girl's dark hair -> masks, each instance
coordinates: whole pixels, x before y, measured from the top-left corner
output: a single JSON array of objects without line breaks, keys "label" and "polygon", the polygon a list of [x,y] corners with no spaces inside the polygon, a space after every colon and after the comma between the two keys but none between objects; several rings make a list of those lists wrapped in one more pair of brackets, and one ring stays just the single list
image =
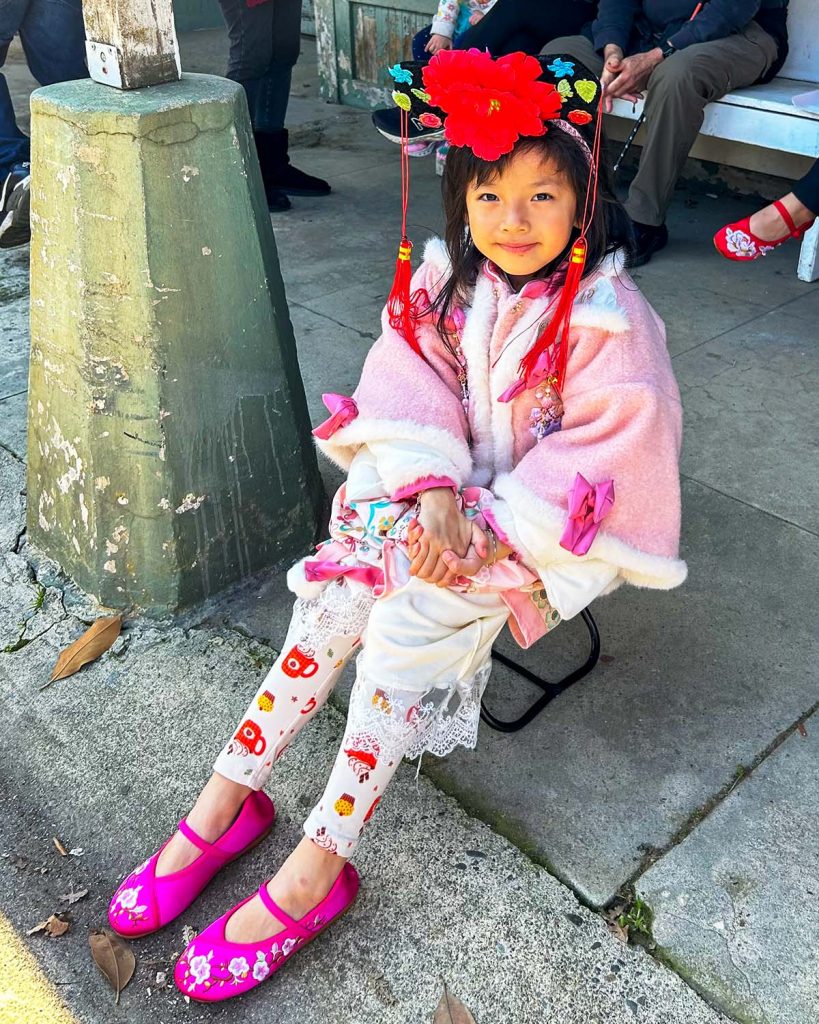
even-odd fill
[{"label": "girl's dark hair", "polygon": [[[551,125],[542,137],[521,137],[511,152],[490,163],[478,158],[466,147],[452,147],[448,153],[441,185],[445,220],[444,238],[451,265],[451,274],[425,312],[434,314],[438,330],[443,338],[447,337],[445,323],[456,305],[468,300],[470,289],[474,286],[480,264],[485,258],[474,245],[467,229],[467,190],[474,181],[478,187],[493,177],[502,173],[514,156],[526,152],[538,152],[544,160],[551,160],[569,180],[577,199],[578,217],[582,215],[590,178],[588,154],[576,139],[558,126]],[[633,239],[630,219],[611,189],[607,168],[601,158],[596,208],[587,235],[588,248],[584,277],[597,268],[605,256],[621,247],[632,249]],[[579,233],[575,228],[565,249],[541,271],[539,276],[548,277],[566,258]]]}]

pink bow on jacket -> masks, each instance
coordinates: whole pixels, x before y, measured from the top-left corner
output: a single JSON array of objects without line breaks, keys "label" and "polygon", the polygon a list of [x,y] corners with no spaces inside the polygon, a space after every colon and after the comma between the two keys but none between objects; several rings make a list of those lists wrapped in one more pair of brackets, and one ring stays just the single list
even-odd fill
[{"label": "pink bow on jacket", "polygon": [[601,522],[612,508],[615,499],[614,484],[611,479],[592,485],[578,472],[568,498],[568,519],[559,543],[561,547],[579,556],[585,555],[589,550],[598,531]]},{"label": "pink bow on jacket", "polygon": [[357,403],[351,398],[340,394],[329,393],[321,395],[326,408],[331,412],[331,416],[312,431],[313,435],[322,440],[327,440],[338,430],[352,422],[359,414]]}]

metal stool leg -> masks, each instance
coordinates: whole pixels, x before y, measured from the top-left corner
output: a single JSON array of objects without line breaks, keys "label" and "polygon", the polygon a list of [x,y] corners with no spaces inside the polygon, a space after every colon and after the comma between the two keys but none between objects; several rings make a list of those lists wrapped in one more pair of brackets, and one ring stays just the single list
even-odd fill
[{"label": "metal stool leg", "polygon": [[481,706],[481,717],[484,722],[498,731],[510,733],[521,729],[528,724],[557,696],[594,669],[599,658],[601,647],[599,629],[588,607],[581,612],[581,616],[588,629],[590,638],[590,652],[585,663],[568,674],[558,682],[551,682],[538,676],[506,656],[493,650],[492,657],[541,688],[544,692],[523,715],[513,721],[504,721],[497,718],[488,710],[484,701]]}]

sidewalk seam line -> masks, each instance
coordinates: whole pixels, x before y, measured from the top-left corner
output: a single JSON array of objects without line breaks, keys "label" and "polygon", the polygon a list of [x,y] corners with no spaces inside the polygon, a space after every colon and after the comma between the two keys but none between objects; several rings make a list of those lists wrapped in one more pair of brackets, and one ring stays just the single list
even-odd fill
[{"label": "sidewalk seam line", "polygon": [[687,839],[718,808],[723,804],[734,790],[751,778],[756,769],[772,755],[802,725],[819,711],[819,700],[817,700],[790,725],[781,730],[767,746],[753,758],[747,766],[741,765],[744,773],[722,786],[714,795],[703,803],[700,808],[693,811],[663,847],[649,850],[623,887],[636,886],[638,881],[650,868]]},{"label": "sidewalk seam line", "polygon": [[713,485],[688,474],[680,473],[680,479],[693,482],[742,505],[780,522],[785,523],[810,536],[819,537],[819,533],[791,520],[786,517],[773,512],[721,490]]}]

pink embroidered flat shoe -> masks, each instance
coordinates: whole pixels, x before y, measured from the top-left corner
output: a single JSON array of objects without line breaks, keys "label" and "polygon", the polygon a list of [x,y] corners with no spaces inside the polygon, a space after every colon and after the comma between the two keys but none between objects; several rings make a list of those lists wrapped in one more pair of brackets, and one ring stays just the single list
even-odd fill
[{"label": "pink embroidered flat shoe", "polygon": [[789,230],[787,234],[773,241],[762,240],[750,230],[750,216],[737,222],[726,225],[715,234],[713,241],[719,253],[729,260],[743,262],[755,260],[765,255],[791,238],[800,238],[814,224],[813,220],[797,228],[788,210],[779,199],[773,203]]},{"label": "pink embroidered flat shoe", "polygon": [[274,804],[264,793],[255,791],[248,795],[232,825],[215,843],[205,842],[184,820],[179,823],[179,831],[202,852],[190,865],[176,872],[159,877],[155,875],[156,863],[168,841],[147,861],[140,865],[120,884],[109,905],[108,916],[111,928],[123,937],[134,938],[150,934],[165,926],[185,911],[222,867],[251,850],[269,834],[275,817]]},{"label": "pink embroidered flat shoe", "polygon": [[177,962],[174,974],[176,985],[184,995],[201,1002],[223,1001],[254,989],[287,962],[293,953],[314,939],[351,906],[359,889],[359,875],[350,863],[346,863],[341,873],[326,897],[298,922],[289,917],[270,897],[265,882],[258,891],[266,909],[286,927],[273,937],[250,943],[229,942],[225,937],[226,924],[230,917],[254,896],[249,896],[207,927],[187,948]]}]

